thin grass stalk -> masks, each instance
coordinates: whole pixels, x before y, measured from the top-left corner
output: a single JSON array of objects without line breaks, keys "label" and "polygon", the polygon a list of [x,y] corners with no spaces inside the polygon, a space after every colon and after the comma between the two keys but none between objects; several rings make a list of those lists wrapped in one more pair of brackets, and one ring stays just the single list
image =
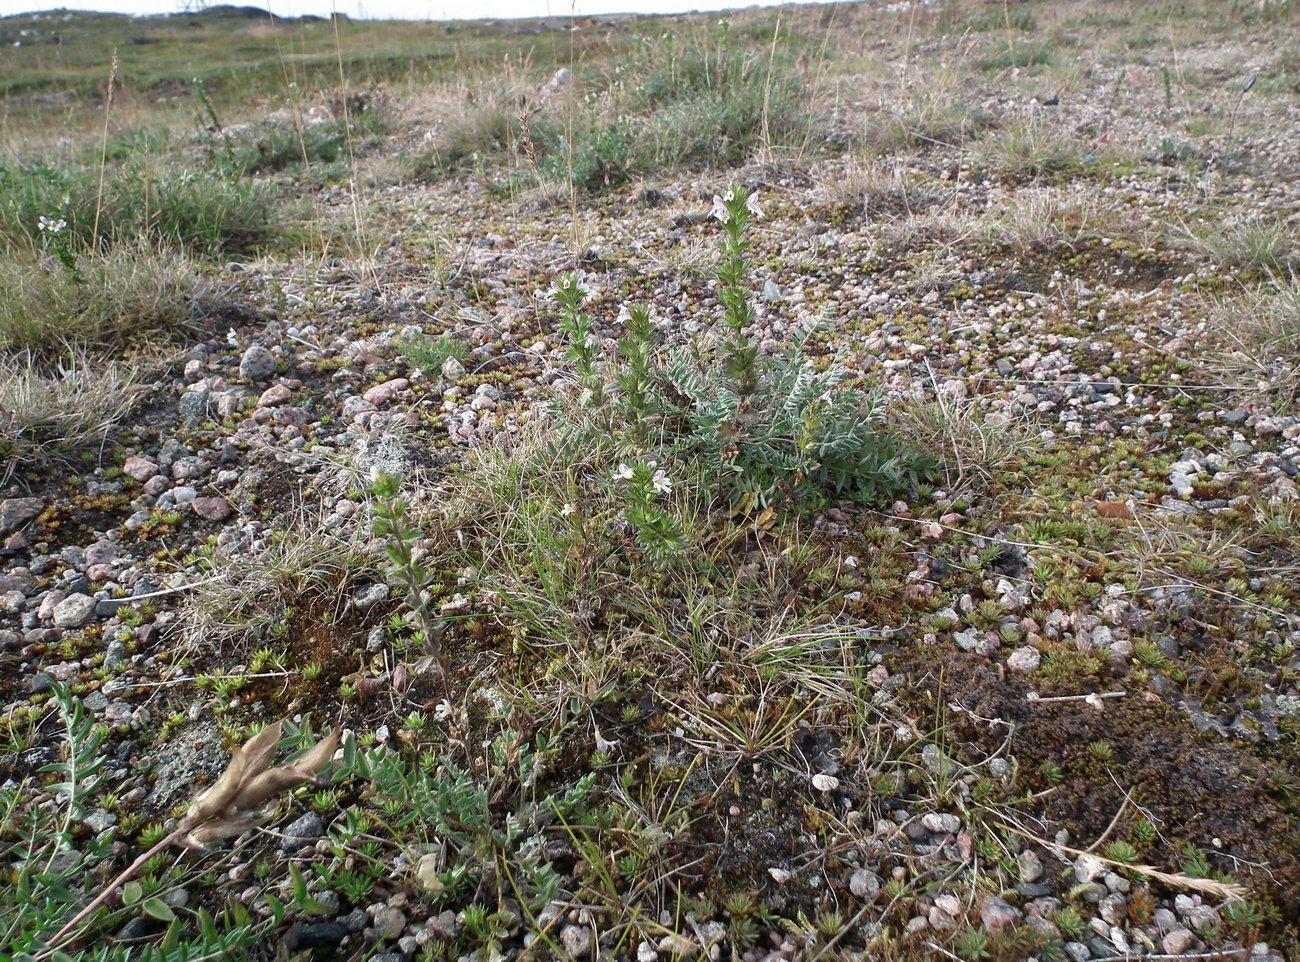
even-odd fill
[{"label": "thin grass stalk", "polygon": [[107,143],[111,111],[114,100],[114,91],[117,81],[119,65],[118,48],[114,48],[111,60],[110,73],[106,95],[101,142],[101,152],[96,204],[92,230],[92,243],[95,243],[98,236],[105,182],[107,159]]}]

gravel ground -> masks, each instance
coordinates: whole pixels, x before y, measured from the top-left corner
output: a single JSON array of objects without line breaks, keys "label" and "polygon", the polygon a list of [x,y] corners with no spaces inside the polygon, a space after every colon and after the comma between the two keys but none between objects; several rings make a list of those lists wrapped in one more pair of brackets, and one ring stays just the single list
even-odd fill
[{"label": "gravel ground", "polygon": [[[836,905],[853,944],[877,921],[922,953],[967,929],[1028,928],[1061,941],[1072,960],[1148,955],[1282,958],[1300,914],[1296,778],[1300,727],[1300,621],[1296,598],[1300,417],[1214,367],[1232,332],[1219,305],[1268,282],[1267,271],[1198,239],[1253,219],[1270,218],[1294,241],[1300,222],[1300,103],[1293,92],[1240,94],[1248,78],[1279,76],[1280,50],[1227,35],[1188,45],[1178,68],[1202,79],[1168,103],[1159,66],[1071,50],[1072,73],[974,72],[963,94],[990,126],[973,144],[924,144],[872,164],[843,155],[757,162],[728,174],[671,173],[573,205],[535,193],[503,193],[493,176],[365,188],[361,202],[374,259],[228,264],[229,311],[176,359],[152,369],[129,427],[105,449],[101,467],[15,476],[0,496],[0,686],[9,714],[55,682],[77,685],[86,708],[109,727],[107,785],[117,803],[86,810],[87,831],[107,832],[127,810],[161,821],[227,762],[219,725],[314,711],[385,743],[421,694],[338,703],[340,681],[391,688],[392,674],[356,674],[394,608],[360,490],[373,467],[404,470],[434,498],[465,451],[526,430],[567,370],[544,291],[559,271],[585,271],[601,336],[614,339],[623,302],[650,302],[673,345],[710,332],[716,315],[711,197],[733,181],[757,191],[764,209],[754,259],[761,343],[774,349],[801,323],[827,318],[817,346],[882,388],[898,424],[947,454],[948,479],[924,496],[869,512],[837,507],[814,521],[818,539],[853,562],[837,618],[869,636],[871,705],[923,730],[938,717],[945,749],[930,744],[916,768],[959,786],[932,808],[906,787],[867,783],[813,724],[787,748],[805,773],[797,786],[771,765],[729,776],[713,761],[695,775],[734,830],[706,840],[717,879],[809,916]],[[379,945],[375,959],[395,960],[455,937],[464,918],[426,898],[397,865],[368,902],[317,891],[327,912],[279,935],[288,951]],[[808,959],[814,944],[771,925],[740,950],[721,914],[658,919],[677,933],[633,943],[615,939],[583,908],[559,904],[543,923],[570,957]],[[1140,882],[1102,855],[1140,817],[1159,833],[1141,860],[1173,875],[1189,876],[1187,845],[1277,911],[1255,925],[1229,924],[1226,898],[1177,882]],[[894,85],[867,74],[839,76],[835,128],[856,145],[898,101]],[[996,138],[1023,127],[1071,145],[1080,161],[1055,171],[1013,165]],[[977,796],[988,784],[1017,787],[997,848],[978,847]],[[0,756],[0,775],[14,785],[57,756],[57,732],[41,729],[27,751]],[[318,813],[296,811],[279,827],[281,854],[313,852],[327,830]],[[466,348],[462,359],[421,371],[399,345],[445,334]],[[251,873],[261,849],[221,861],[216,888],[258,904]],[[500,683],[496,660],[474,656],[454,671],[467,702]],[[959,35],[912,42],[907,69],[937,68],[961,52]],[[288,564],[324,590],[276,598],[271,573]],[[325,221],[351,222],[353,197],[329,187],[316,197]],[[691,731],[665,692],[652,711],[686,739],[656,752],[686,751]],[[1002,859],[1010,884],[985,892],[968,881]],[[254,675],[243,688],[195,687],[198,673]],[[882,64],[903,71],[903,39],[881,38]],[[1076,931],[1061,931],[1064,904],[1085,906]],[[898,901],[887,883],[922,878],[927,883]],[[299,683],[308,662],[324,666],[324,685]],[[262,647],[283,657],[259,666]]]}]

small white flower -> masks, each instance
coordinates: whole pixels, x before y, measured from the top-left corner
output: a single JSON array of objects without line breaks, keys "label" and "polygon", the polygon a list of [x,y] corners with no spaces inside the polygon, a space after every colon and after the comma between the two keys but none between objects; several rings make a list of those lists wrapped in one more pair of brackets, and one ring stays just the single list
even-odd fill
[{"label": "small white flower", "polygon": [[757,217],[762,218],[764,213],[758,202],[756,194],[749,194],[746,200],[746,207],[750,213]]},{"label": "small white flower", "polygon": [[67,225],[66,220],[60,218],[56,220],[41,215],[38,220],[38,228],[41,233],[57,234],[64,230]]},{"label": "small white flower", "polygon": [[667,474],[662,468],[654,472],[652,479],[652,487],[658,493],[663,494],[667,494],[671,493],[672,487],[672,483]]},{"label": "small white flower", "polygon": [[566,503],[561,507],[560,513],[562,517],[570,517],[576,510],[574,503]]},{"label": "small white flower", "polygon": [[723,199],[719,195],[714,195],[711,215],[725,225],[730,220],[730,213]]},{"label": "small white flower", "polygon": [[843,563],[847,567],[856,569],[859,563],[857,557],[850,555],[845,558]]},{"label": "small white flower", "polygon": [[238,336],[235,330],[232,328],[227,331],[226,339],[229,346],[233,348],[239,348],[239,341]]},{"label": "small white flower", "polygon": [[453,716],[455,711],[454,708],[448,700],[444,699],[434,707],[434,717],[439,722],[445,722]]},{"label": "small white flower", "polygon": [[620,463],[615,474],[615,480],[631,480],[634,475],[634,469],[625,463]]}]

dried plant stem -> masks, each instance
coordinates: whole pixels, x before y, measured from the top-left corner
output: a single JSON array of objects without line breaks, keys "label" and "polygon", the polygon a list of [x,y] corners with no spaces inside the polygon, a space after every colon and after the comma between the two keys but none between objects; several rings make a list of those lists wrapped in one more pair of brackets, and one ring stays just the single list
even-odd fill
[{"label": "dried plant stem", "polygon": [[1004,824],[1005,828],[1012,833],[1050,849],[1076,856],[1085,856],[1096,859],[1110,866],[1129,870],[1149,877],[1172,887],[1195,891],[1219,898],[1243,898],[1247,891],[1240,884],[1228,884],[1209,879],[1197,878],[1182,874],[1164,872],[1151,866],[1125,863],[1049,841],[1013,826]]},{"label": "dried plant stem", "polygon": [[101,143],[101,154],[95,212],[91,238],[92,244],[97,244],[98,230],[101,215],[107,160],[107,142],[111,110],[113,104],[114,94],[120,64],[117,49],[114,48],[111,60],[111,65],[104,110],[104,120]]},{"label": "dried plant stem", "polygon": [[46,949],[35,957],[40,962],[51,957],[56,949],[72,932],[79,924],[110,899],[118,887],[133,879],[153,857],[172,845],[184,835],[186,830],[178,827],[143,853],[114,879],[103,888],[97,896],[59,929],[48,941]]}]

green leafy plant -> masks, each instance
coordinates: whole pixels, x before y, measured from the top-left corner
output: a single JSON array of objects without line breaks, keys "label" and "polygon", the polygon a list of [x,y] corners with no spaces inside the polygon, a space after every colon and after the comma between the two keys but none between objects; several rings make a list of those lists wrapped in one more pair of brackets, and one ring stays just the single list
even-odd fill
[{"label": "green leafy plant", "polygon": [[846,383],[847,370],[835,363],[819,367],[808,354],[817,326],[800,329],[788,347],[774,358],[763,358],[751,328],[757,315],[748,293],[750,221],[762,212],[753,195],[737,187],[714,199],[713,214],[723,225],[718,291],[725,335],[715,349],[698,342],[663,359],[654,344],[654,324],[647,309],[630,306],[623,315],[627,327],[616,356],[605,364],[592,318],[580,308],[590,290],[580,277],[565,274],[551,285],[581,392],[588,435],[616,436],[627,461],[656,462],[658,468],[695,481],[707,500],[747,510],[786,502],[816,505],[833,496],[874,504],[915,487],[933,475],[939,465],[930,455],[905,448],[886,428],[880,395]]},{"label": "green leafy plant", "polygon": [[437,624],[430,607],[427,591],[433,576],[431,569],[422,560],[415,546],[423,534],[408,518],[409,503],[400,494],[400,480],[391,475],[381,474],[374,480],[371,492],[375,499],[372,529],[376,536],[387,539],[387,556],[390,563],[390,576],[403,592],[403,602],[413,619],[427,654],[445,676],[446,667],[441,648],[441,626]]}]

